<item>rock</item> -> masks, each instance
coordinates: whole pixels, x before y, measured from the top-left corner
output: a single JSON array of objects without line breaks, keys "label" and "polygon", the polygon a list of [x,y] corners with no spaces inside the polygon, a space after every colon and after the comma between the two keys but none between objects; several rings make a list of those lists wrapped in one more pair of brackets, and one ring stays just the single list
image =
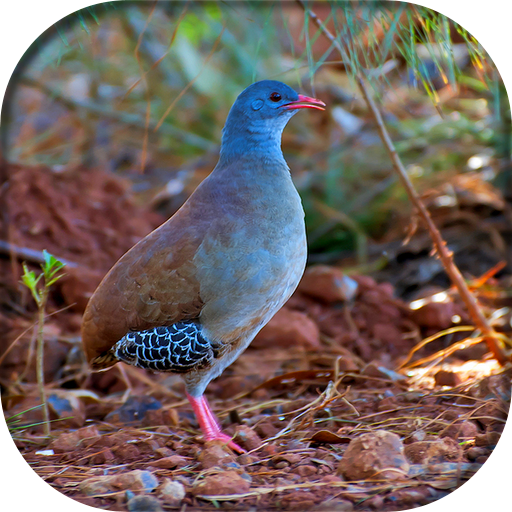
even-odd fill
[{"label": "rock", "polygon": [[286,467],[291,465],[296,464],[302,461],[302,455],[298,453],[290,453],[282,452],[272,457],[270,463],[276,467],[278,463],[284,462],[285,464],[280,467]]},{"label": "rock", "polygon": [[377,495],[365,501],[365,505],[370,509],[377,510],[382,510],[383,508],[384,503],[384,499],[381,495]]},{"label": "rock", "polygon": [[419,429],[410,434],[411,435],[404,440],[404,444],[412,444],[412,443],[424,441],[426,438],[426,434],[424,430]]},{"label": "rock", "polygon": [[435,476],[443,476],[450,479],[454,474],[459,475],[458,478],[471,478],[480,468],[479,464],[464,462],[443,462],[445,463],[433,464],[411,464],[409,474],[409,478],[420,478],[426,482],[427,481]]},{"label": "rock", "polygon": [[461,437],[466,440],[470,439],[474,439],[478,434],[479,431],[478,428],[474,422],[466,420],[461,423],[459,437]]},{"label": "rock", "polygon": [[51,442],[49,446],[57,453],[65,453],[73,451],[77,448],[80,441],[80,435],[77,430],[72,432],[60,434],[58,438]]},{"label": "rock", "polygon": [[423,441],[409,444],[405,448],[405,455],[412,464],[417,464],[421,463],[426,464],[434,464],[444,462],[459,460],[461,453],[461,447],[453,439],[446,437],[439,440],[431,441]]},{"label": "rock", "polygon": [[377,405],[377,411],[381,412],[395,409],[398,407],[398,403],[396,397],[392,396],[387,396],[380,400]]},{"label": "rock", "polygon": [[298,290],[304,294],[328,303],[353,300],[358,290],[358,283],[354,280],[347,276],[338,268],[322,265],[317,265],[307,268],[299,285]]},{"label": "rock", "polygon": [[106,494],[122,490],[140,492],[150,492],[156,488],[158,482],[155,476],[149,471],[134,470],[129,472],[112,475],[108,475],[100,474],[97,476],[89,478],[80,483],[80,488],[86,495]]},{"label": "rock", "polygon": [[449,437],[456,440],[461,439],[465,440],[469,440],[474,439],[476,435],[478,435],[479,431],[478,426],[472,421],[466,420],[458,424],[452,424],[448,426],[440,432],[440,437]]},{"label": "rock", "polygon": [[[162,409],[162,420],[164,425],[158,428],[164,428],[168,429],[168,425],[173,427],[177,427],[180,423],[179,414],[175,408],[171,407],[166,408]],[[174,378],[178,375],[173,375]]]},{"label": "rock", "polygon": [[439,440],[430,442],[432,443],[427,452],[427,460],[428,464],[435,464],[443,462],[457,461],[461,459],[462,450],[461,446],[454,440],[448,437],[444,437]]},{"label": "rock", "polygon": [[478,446],[473,446],[466,451],[466,455],[467,459],[471,461],[475,461],[479,459],[481,457],[488,456],[489,451],[487,448]]},{"label": "rock", "polygon": [[403,393],[402,392],[401,396],[404,402],[407,403],[419,403],[422,398],[427,397],[425,393],[418,391],[407,391]]},{"label": "rock", "polygon": [[214,467],[224,467],[226,464],[236,462],[234,455],[224,447],[224,443],[216,441],[205,442],[205,447],[200,453],[198,458],[201,463],[202,469],[208,469]]},{"label": "rock", "polygon": [[404,451],[407,458],[412,464],[416,464],[422,463],[426,459],[426,455],[428,448],[430,445],[430,441],[418,441],[420,442],[415,442],[405,446],[405,450]]},{"label": "rock", "polygon": [[165,447],[160,447],[158,448],[154,451],[155,455],[161,458],[166,458],[174,455],[173,451],[169,448],[164,446]]},{"label": "rock", "polygon": [[[504,409],[504,407],[495,400],[490,400],[486,403],[483,403],[478,410],[478,420],[482,425],[486,427],[486,430],[493,429],[491,430],[496,430],[496,425],[502,427],[507,419],[507,413]],[[488,398],[484,399],[488,401]],[[505,406],[508,407],[508,404]]]},{"label": "rock", "polygon": [[59,420],[58,423],[59,427],[63,426],[80,427],[85,423],[85,407],[82,401],[76,396],[63,390],[55,390],[48,394],[47,399],[50,411]]},{"label": "rock", "polygon": [[236,472],[243,477],[251,481],[252,479],[250,476],[245,474],[244,470],[241,465],[237,462],[236,461],[234,462],[229,462],[225,464],[223,466],[225,470],[232,470]]},{"label": "rock", "polygon": [[108,414],[105,419],[107,422],[116,423],[120,423],[126,425],[136,425],[142,423],[147,415],[148,411],[155,411],[161,409],[162,405],[159,401],[150,396],[130,396],[122,406]]},{"label": "rock", "polygon": [[285,307],[278,311],[274,317],[269,322],[258,334],[250,346],[254,348],[279,347],[292,347],[301,346],[307,349],[312,350],[320,348],[320,332],[318,327],[315,322],[308,317],[305,313],[288,309]]},{"label": "rock", "polygon": [[443,370],[439,370],[434,377],[436,385],[441,386],[447,386],[452,387],[456,386],[462,382],[458,374],[454,372]]},{"label": "rock", "polygon": [[[167,436],[171,434],[171,431],[167,425],[162,425],[155,428],[155,430],[156,432],[161,433],[167,435]],[[165,410],[169,411],[172,409],[167,409]],[[172,410],[174,410],[173,408]]]},{"label": "rock", "polygon": [[350,501],[339,499],[329,500],[325,501],[313,509],[314,511],[323,512],[352,512],[354,509],[353,505]]},{"label": "rock", "polygon": [[241,454],[236,457],[237,463],[238,463],[242,466],[246,466],[248,465],[257,463],[257,459],[254,457],[246,453],[242,453],[244,454]]},{"label": "rock", "polygon": [[259,436],[263,439],[267,439],[272,437],[279,432],[279,428],[275,426],[273,422],[271,417],[265,417],[255,425],[254,429]]},{"label": "rock", "polygon": [[391,493],[386,496],[386,501],[392,502],[395,506],[406,507],[417,507],[423,505],[427,503],[430,496],[427,487],[413,489],[405,489],[397,490]]},{"label": "rock", "polygon": [[130,443],[131,444],[122,444],[119,446],[113,447],[112,449],[116,456],[122,461],[128,462],[129,461],[134,461],[140,459],[141,452],[139,448],[134,444]]},{"label": "rock", "polygon": [[145,411],[144,416],[142,420],[142,425],[151,427],[157,425],[163,425],[164,421],[163,409],[154,409],[150,408]]},{"label": "rock", "polygon": [[121,489],[128,489],[135,491],[152,492],[158,485],[158,480],[151,472],[143,470],[135,470],[128,472],[113,476],[112,481],[112,486]]},{"label": "rock", "polygon": [[296,473],[302,477],[306,478],[317,474],[317,469],[315,466],[309,465],[299,465],[295,470]]},{"label": "rock", "polygon": [[373,477],[392,480],[404,478],[409,469],[409,464],[405,458],[403,445],[400,439],[396,434],[383,430],[376,431],[364,434],[351,441],[338,467],[338,473],[342,475],[348,480],[360,480],[369,479]]},{"label": "rock", "polygon": [[160,500],[152,496],[142,495],[134,496],[127,501],[127,507],[129,512],[164,512]]},{"label": "rock", "polygon": [[487,432],[484,434],[480,434],[475,437],[475,445],[481,447],[488,447],[486,446],[494,447],[498,442],[501,436],[499,432]]},{"label": "rock", "polygon": [[273,443],[263,445],[261,451],[261,456],[265,458],[266,457],[273,457],[277,453],[281,451],[279,446]]},{"label": "rock", "polygon": [[305,511],[310,510],[315,506],[314,496],[310,492],[302,490],[292,490],[285,494],[280,496],[280,501],[281,507],[285,510],[292,510]]},{"label": "rock", "polygon": [[114,490],[111,485],[109,476],[99,476],[95,477],[92,477],[82,481],[79,485],[79,488],[82,493],[86,495],[91,496],[102,494],[106,494],[114,492]]},{"label": "rock", "polygon": [[159,493],[165,504],[171,507],[175,507],[176,508],[180,506],[186,494],[185,488],[182,483],[166,478],[161,485],[158,490]]},{"label": "rock", "polygon": [[104,448],[99,452],[94,454],[89,460],[90,464],[95,465],[99,465],[108,463],[112,463],[116,458],[113,452],[108,448]]},{"label": "rock", "polygon": [[234,440],[237,443],[243,448],[249,451],[259,448],[262,444],[262,440],[256,432],[251,428],[245,425],[239,425],[236,429]]},{"label": "rock", "polygon": [[97,442],[101,436],[96,426],[90,424],[89,426],[78,429],[77,432],[81,441],[81,444],[85,446],[91,446]]},{"label": "rock", "polygon": [[173,469],[187,465],[187,461],[184,457],[177,455],[170,455],[172,456],[165,457],[151,462],[151,466],[161,469]]},{"label": "rock", "polygon": [[455,423],[451,423],[453,424],[449,425],[439,432],[439,437],[449,437],[453,439],[458,439],[459,435],[460,425],[456,425]]},{"label": "rock", "polygon": [[323,477],[322,477],[321,481],[327,483],[340,483],[344,480],[338,476],[331,474],[330,474]]},{"label": "rock", "polygon": [[412,310],[410,315],[413,322],[419,326],[439,330],[447,329],[453,325],[452,318],[458,312],[453,302],[429,302],[416,309]]},{"label": "rock", "polygon": [[193,487],[192,491],[194,495],[224,495],[244,493],[250,490],[250,483],[234,471],[224,471],[216,474],[212,474],[208,475],[202,480],[197,481]]}]

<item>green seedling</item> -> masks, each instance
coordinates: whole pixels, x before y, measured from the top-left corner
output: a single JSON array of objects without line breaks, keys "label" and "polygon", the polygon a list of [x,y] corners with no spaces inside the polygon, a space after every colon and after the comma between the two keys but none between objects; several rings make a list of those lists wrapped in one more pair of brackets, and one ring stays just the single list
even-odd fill
[{"label": "green seedling", "polygon": [[50,427],[49,414],[44,385],[44,340],[43,331],[44,327],[46,306],[51,286],[65,274],[60,273],[65,264],[61,262],[45,250],[43,252],[44,262],[41,266],[43,272],[38,275],[33,271],[29,270],[24,262],[23,265],[24,272],[22,276],[22,282],[30,291],[36,303],[38,310],[37,333],[36,369],[37,381],[42,409],[44,433],[45,437],[50,437]]}]

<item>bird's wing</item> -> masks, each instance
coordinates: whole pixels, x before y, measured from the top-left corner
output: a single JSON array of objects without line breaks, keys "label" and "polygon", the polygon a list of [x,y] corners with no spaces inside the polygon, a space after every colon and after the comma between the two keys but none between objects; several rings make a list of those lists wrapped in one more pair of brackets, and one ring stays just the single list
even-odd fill
[{"label": "bird's wing", "polygon": [[107,351],[128,332],[145,330],[160,326],[167,326],[180,321],[197,318],[203,306],[200,296],[200,285],[196,278],[196,271],[193,258],[208,229],[208,222],[206,217],[199,218],[186,203],[173,217],[142,240],[126,253],[114,266],[105,277],[91,298],[84,314],[82,326],[82,341],[87,358],[89,362]]}]

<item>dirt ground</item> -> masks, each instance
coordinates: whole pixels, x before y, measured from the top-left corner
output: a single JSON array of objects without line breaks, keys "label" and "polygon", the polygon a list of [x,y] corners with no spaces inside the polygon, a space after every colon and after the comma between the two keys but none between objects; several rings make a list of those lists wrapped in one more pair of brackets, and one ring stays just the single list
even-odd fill
[{"label": "dirt ground", "polygon": [[[207,389],[207,397],[225,429],[248,452],[238,456],[216,443],[204,444],[178,375],[152,373],[125,366],[94,374],[87,369],[81,350],[79,332],[82,311],[100,279],[119,256],[164,219],[137,202],[127,181],[94,170],[70,173],[2,164],[2,198],[8,206],[2,220],[4,246],[0,260],[0,323],[7,334],[0,341],[0,379],[3,409],[16,444],[28,463],[51,486],[75,500],[106,510],[306,510],[404,510],[438,500],[467,481],[485,462],[496,445],[508,415],[512,366],[500,367],[468,327],[470,320],[453,291],[425,286],[412,305],[398,298],[392,284],[366,275],[345,275],[338,267],[310,266],[297,292],[254,341],[250,348]],[[42,438],[33,356],[35,308],[19,284],[22,259],[37,270],[43,248],[68,263],[66,274],[53,291],[44,333],[46,346],[45,378],[52,419],[52,439]],[[509,296],[500,292],[506,285],[506,275],[499,280],[491,273],[474,286],[485,308],[494,311],[511,303]],[[506,319],[499,329],[509,334],[510,322]]]}]

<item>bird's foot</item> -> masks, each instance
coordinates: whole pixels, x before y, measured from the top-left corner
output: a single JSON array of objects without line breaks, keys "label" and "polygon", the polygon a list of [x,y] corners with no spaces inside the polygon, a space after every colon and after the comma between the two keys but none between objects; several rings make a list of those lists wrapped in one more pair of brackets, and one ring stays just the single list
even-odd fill
[{"label": "bird's foot", "polygon": [[246,451],[233,441],[230,436],[223,433],[218,422],[210,408],[204,396],[195,397],[190,396],[187,392],[187,397],[192,406],[203,434],[206,441],[220,441],[234,451],[238,453],[244,453]]},{"label": "bird's foot", "polygon": [[228,447],[235,452],[241,454],[246,453],[246,451],[233,441],[230,436],[221,432],[219,432],[214,435],[205,436],[205,440],[208,442],[215,441],[219,442]]}]

